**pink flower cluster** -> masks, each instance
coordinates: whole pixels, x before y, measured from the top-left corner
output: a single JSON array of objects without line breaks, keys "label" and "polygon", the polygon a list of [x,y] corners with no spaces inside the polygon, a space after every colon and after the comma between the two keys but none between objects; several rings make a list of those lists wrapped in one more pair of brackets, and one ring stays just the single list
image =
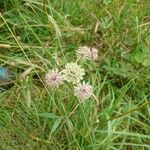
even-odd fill
[{"label": "pink flower cluster", "polygon": [[[89,99],[92,95],[93,93],[93,89],[91,85],[87,82],[86,84],[84,80],[82,83],[80,82],[85,74],[84,68],[83,68],[79,65],[76,63],[70,62],[72,63],[68,63],[65,65],[65,69],[64,69],[60,72],[56,69],[50,70],[45,76],[45,83],[51,88],[55,88],[57,87],[66,81],[73,84],[74,86],[74,95],[81,100],[85,100]],[[98,57],[98,51],[96,48],[92,48],[85,46],[81,46],[83,47],[79,47],[79,48],[76,52],[78,58],[91,60],[96,60]]]},{"label": "pink flower cluster", "polygon": [[86,46],[81,46],[83,47],[79,47],[79,48],[76,52],[77,58],[80,58],[84,60],[86,59],[91,60],[97,60],[98,56],[98,50],[95,48],[88,47]]}]

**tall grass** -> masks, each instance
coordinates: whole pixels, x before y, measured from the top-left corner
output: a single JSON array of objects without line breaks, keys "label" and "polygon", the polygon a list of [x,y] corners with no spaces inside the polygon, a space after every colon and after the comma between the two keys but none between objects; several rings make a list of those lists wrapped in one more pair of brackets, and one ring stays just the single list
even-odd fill
[{"label": "tall grass", "polygon": [[[149,118],[150,114],[150,48],[150,4],[149,0],[83,0],[25,0],[21,1],[17,0],[0,0],[0,64],[9,68],[16,74],[17,78],[14,82],[14,86],[8,90],[0,94],[0,149],[7,150],[26,149],[75,150],[79,149],[84,150],[108,150],[146,150],[150,149],[150,122]],[[79,103],[78,99],[73,96],[73,91],[69,85],[60,86],[58,90],[51,90],[46,87],[44,83],[44,77],[46,72],[50,69],[57,67],[61,69],[67,62],[75,61],[75,52],[81,44],[96,47],[99,51],[99,57],[98,61],[94,63],[88,62],[82,64],[86,69],[87,77],[94,88],[94,92],[98,99],[100,104],[95,115],[94,110],[95,106],[93,97],[84,103]]]}]

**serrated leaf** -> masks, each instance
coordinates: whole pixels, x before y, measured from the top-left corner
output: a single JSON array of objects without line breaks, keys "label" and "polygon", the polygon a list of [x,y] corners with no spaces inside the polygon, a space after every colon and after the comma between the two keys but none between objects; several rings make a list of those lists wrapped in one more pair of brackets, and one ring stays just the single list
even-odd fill
[{"label": "serrated leaf", "polygon": [[131,64],[126,62],[120,61],[120,62],[116,60],[110,60],[105,63],[107,64],[102,67],[104,68],[109,72],[107,73],[118,75],[124,77],[124,78],[129,77],[134,73],[134,69]]},{"label": "serrated leaf", "polygon": [[150,66],[150,49],[147,47],[142,47],[142,48],[134,52],[132,58],[133,56],[133,58],[137,63],[141,63],[142,65],[146,67],[149,66]]}]

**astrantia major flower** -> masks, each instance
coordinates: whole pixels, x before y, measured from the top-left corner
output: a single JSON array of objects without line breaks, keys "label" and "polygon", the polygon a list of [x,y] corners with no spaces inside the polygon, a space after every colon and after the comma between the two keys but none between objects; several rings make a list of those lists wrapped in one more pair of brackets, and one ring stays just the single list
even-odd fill
[{"label": "astrantia major flower", "polygon": [[57,87],[61,84],[63,83],[63,77],[61,72],[59,72],[56,68],[55,70],[53,69],[49,71],[45,76],[45,81],[48,86],[52,88]]},{"label": "astrantia major flower", "polygon": [[69,63],[65,65],[65,69],[62,71],[64,79],[65,80],[69,82],[72,82],[74,84],[81,82],[79,81],[82,80],[84,75],[85,75],[85,72],[83,68],[81,68],[81,66],[76,63],[70,62],[72,63]]},{"label": "astrantia major flower", "polygon": [[76,52],[77,57],[82,59],[95,60],[97,59],[98,55],[98,50],[96,48],[92,48],[85,46],[81,46],[83,47],[79,47],[79,48]]},{"label": "astrantia major flower", "polygon": [[90,98],[93,93],[93,91],[92,86],[88,83],[83,82],[81,85],[81,83],[74,87],[74,95],[80,99],[81,100],[86,100]]}]

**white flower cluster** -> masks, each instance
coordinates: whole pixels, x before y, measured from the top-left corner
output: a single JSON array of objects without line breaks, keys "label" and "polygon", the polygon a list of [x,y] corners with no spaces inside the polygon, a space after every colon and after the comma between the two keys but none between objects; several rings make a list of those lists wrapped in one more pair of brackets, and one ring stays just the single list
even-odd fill
[{"label": "white flower cluster", "polygon": [[[84,80],[81,84],[82,79],[83,81],[83,77],[85,74],[85,70],[79,65],[77,63],[71,62],[66,64],[64,69],[60,72],[56,69],[55,71],[54,69],[49,71],[45,76],[45,81],[47,85],[51,88],[53,88],[57,87],[63,83],[65,81],[73,84],[74,86],[74,95],[80,99],[80,100],[84,100],[88,99],[92,96],[93,92],[93,88],[92,87],[89,83],[85,83],[85,81]],[[98,56],[98,52],[97,49],[93,48],[90,48],[86,46],[82,46],[84,47],[79,47],[79,48],[76,53],[78,58],[92,60],[96,60]]]},{"label": "white flower cluster", "polygon": [[73,62],[69,63],[65,65],[65,69],[62,71],[64,79],[65,80],[69,82],[73,82],[71,83],[76,84],[78,83],[82,80],[84,75],[85,75],[85,71],[82,67],[81,69],[81,66],[76,63],[71,63]]}]

